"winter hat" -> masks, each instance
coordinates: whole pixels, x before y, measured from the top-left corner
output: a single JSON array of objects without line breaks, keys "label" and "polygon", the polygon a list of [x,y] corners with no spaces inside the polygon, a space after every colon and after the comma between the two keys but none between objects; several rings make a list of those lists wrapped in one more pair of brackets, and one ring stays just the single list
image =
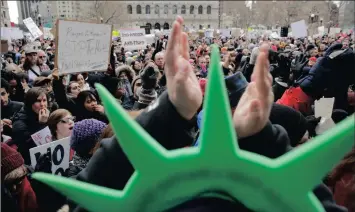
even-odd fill
[{"label": "winter hat", "polygon": [[95,119],[86,119],[75,123],[71,137],[70,144],[72,149],[78,153],[80,155],[87,155],[94,147],[98,141],[99,138],[106,125],[104,122],[99,121]]},{"label": "winter hat", "polygon": [[4,179],[6,175],[23,165],[24,165],[24,160],[20,153],[6,144],[5,143],[1,143],[1,175],[2,179]]},{"label": "winter hat", "polygon": [[138,100],[138,102],[142,104],[148,105],[152,102],[157,99],[158,96],[156,91],[154,90],[156,89],[145,89],[142,87],[137,90]]},{"label": "winter hat", "polygon": [[317,58],[315,57],[311,57],[309,60],[309,61],[316,62]]},{"label": "winter hat", "polygon": [[131,64],[134,60],[134,58],[132,57],[127,57],[126,59],[126,63],[129,67]]},{"label": "winter hat", "polygon": [[226,77],[225,80],[226,85],[228,93],[230,104],[232,108],[237,106],[238,102],[245,90],[248,85],[248,83],[244,76],[241,72],[237,72],[237,73],[231,76]]}]

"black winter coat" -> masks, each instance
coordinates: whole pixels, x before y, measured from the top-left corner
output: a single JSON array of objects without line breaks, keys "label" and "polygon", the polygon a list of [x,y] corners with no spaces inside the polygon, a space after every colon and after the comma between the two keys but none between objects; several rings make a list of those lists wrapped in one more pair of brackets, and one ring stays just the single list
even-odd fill
[{"label": "black winter coat", "polygon": [[24,107],[14,116],[13,123],[13,135],[12,139],[13,143],[17,145],[18,147],[18,151],[20,152],[24,159],[26,165],[31,165],[29,150],[30,149],[34,147],[36,147],[36,145],[33,140],[32,141],[31,135],[41,130],[47,126],[46,124],[39,123],[38,119],[38,115],[36,114],[31,110],[25,109],[25,107]]}]

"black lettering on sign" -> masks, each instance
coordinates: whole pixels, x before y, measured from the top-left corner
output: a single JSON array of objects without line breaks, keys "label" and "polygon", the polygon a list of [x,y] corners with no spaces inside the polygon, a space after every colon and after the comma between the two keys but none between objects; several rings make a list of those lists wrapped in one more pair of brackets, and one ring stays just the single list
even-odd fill
[{"label": "black lettering on sign", "polygon": [[[41,152],[38,152],[34,154],[36,161],[37,164],[38,162],[38,160],[41,155],[42,155]],[[49,154],[51,152],[51,148],[49,146],[47,149],[47,155],[49,151]]]},{"label": "black lettering on sign", "polygon": [[66,170],[65,172],[63,168],[59,168],[55,171],[54,175],[57,175],[66,176]]},{"label": "black lettering on sign", "polygon": [[[59,144],[60,145],[57,145],[53,151],[52,157],[52,161],[54,165],[60,165],[64,158],[64,150],[63,146]],[[60,158],[58,161],[57,154],[58,156],[57,152],[60,151]],[[64,170],[63,171],[64,173]]]}]

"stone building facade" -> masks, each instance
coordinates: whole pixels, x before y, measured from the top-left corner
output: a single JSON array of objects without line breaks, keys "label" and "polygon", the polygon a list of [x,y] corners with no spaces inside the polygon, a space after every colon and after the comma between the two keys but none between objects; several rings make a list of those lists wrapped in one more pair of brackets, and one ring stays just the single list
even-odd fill
[{"label": "stone building facade", "polygon": [[120,17],[126,20],[121,24],[115,24],[115,28],[134,28],[142,26],[149,26],[152,30],[157,29],[171,29],[174,20],[177,15],[183,16],[185,27],[189,29],[218,28],[219,24],[219,1],[205,1],[207,2],[199,1],[127,1],[119,3],[126,9],[124,11],[125,15]]},{"label": "stone building facade", "polygon": [[9,10],[7,1],[1,1],[1,26],[4,27],[10,27],[11,25],[9,13]]}]

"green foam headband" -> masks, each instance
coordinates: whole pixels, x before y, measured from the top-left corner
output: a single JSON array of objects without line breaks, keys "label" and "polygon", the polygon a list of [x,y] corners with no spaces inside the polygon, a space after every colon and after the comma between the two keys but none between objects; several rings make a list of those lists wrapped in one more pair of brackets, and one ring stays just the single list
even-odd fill
[{"label": "green foam headband", "polygon": [[237,138],[233,124],[223,74],[221,70],[218,49],[214,46],[212,50],[212,55],[204,106],[204,121],[201,133],[201,142],[199,147],[178,149],[171,151],[166,150],[147,133],[139,124],[132,120],[109,92],[101,85],[96,86],[105,107],[108,116],[120,145],[136,170],[122,191],[107,188],[58,176],[41,173],[33,173],[33,178],[49,185],[88,210],[97,212],[102,211],[112,212],[123,211],[135,212],[150,211],[163,211],[182,203],[205,191],[216,190],[221,190],[238,200],[251,210],[258,211],[282,212],[287,211],[306,211],[313,212],[324,211],[323,207],[311,190],[319,183],[328,171],[349,151],[354,143],[354,116],[348,118],[329,131],[276,159],[270,159],[257,154],[239,149]]}]

